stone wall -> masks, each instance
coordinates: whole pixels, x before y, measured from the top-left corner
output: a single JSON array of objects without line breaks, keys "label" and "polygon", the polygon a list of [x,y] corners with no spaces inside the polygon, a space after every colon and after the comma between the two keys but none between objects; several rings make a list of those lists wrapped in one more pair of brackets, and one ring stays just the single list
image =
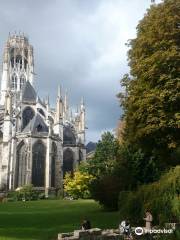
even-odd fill
[{"label": "stone wall", "polygon": [[86,230],[75,230],[74,232],[68,233],[62,233],[58,234],[58,240],[122,240],[124,239],[122,235],[120,234],[118,228],[117,230],[111,229],[106,230],[102,230],[98,228],[92,228],[94,229]]}]

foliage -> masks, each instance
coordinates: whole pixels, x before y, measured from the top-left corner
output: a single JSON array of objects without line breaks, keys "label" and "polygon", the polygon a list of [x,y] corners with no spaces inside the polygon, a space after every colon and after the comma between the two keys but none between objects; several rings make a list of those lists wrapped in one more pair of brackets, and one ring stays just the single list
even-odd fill
[{"label": "foliage", "polygon": [[180,161],[176,154],[180,146],[180,83],[180,40],[180,4],[179,0],[165,0],[160,4],[154,5],[149,9],[144,17],[137,26],[137,37],[129,42],[128,46],[130,47],[128,54],[130,70],[131,76],[125,75],[121,82],[125,92],[118,94],[124,111],[123,120],[125,123],[123,139],[126,144],[136,149],[141,149],[144,155],[144,166],[149,165],[155,165],[154,169],[159,171],[170,166],[174,166]]},{"label": "foliage", "polygon": [[8,192],[8,197],[7,195],[8,201],[28,201],[41,199],[41,197],[42,193],[34,189],[32,184],[28,184],[30,185],[25,185],[16,189],[17,190]]},{"label": "foliage", "polygon": [[90,184],[94,178],[92,175],[85,173],[83,173],[79,171],[75,171],[73,175],[69,173],[66,173],[64,180],[64,189],[65,193],[69,195],[69,196],[75,198],[73,199],[84,198],[90,198],[90,194],[89,187]]},{"label": "foliage", "polygon": [[118,208],[118,197],[120,189],[122,184],[119,177],[118,176],[110,175],[106,175],[94,180],[90,186],[90,191],[92,195],[92,198],[100,203],[105,209],[112,210],[117,210]]},{"label": "foliage", "polygon": [[[124,144],[120,146],[120,149],[119,166],[122,170],[122,166],[124,163],[124,168],[126,168],[127,174],[131,180],[132,181],[128,183],[131,184],[132,188],[134,188],[139,185],[146,183],[152,182],[158,179],[159,175],[159,169],[158,164],[155,160],[153,156],[149,157],[145,156],[144,152],[140,149],[136,149],[132,147],[125,144]],[[115,169],[118,169],[118,165],[117,168]]]},{"label": "foliage", "polygon": [[140,180],[141,175],[138,176],[139,172],[139,166],[135,167],[135,163],[133,166],[131,159],[136,159],[141,158],[141,153],[132,153],[128,148],[123,145],[119,145],[118,139],[115,138],[114,135],[109,132],[105,132],[102,136],[101,140],[98,142],[95,153],[93,158],[89,160],[85,163],[82,163],[79,168],[79,172],[87,173],[92,175],[96,178],[91,182],[90,187],[91,196],[97,201],[105,208],[112,209],[117,209],[118,201],[119,191],[126,190],[130,190],[136,186],[136,178]]},{"label": "foliage", "polygon": [[79,168],[79,171],[83,173],[87,173],[94,176],[94,180],[91,182],[90,187],[91,196],[102,205],[106,208],[111,209],[117,209],[117,205],[119,192],[122,187],[124,187],[124,178],[127,171],[125,167],[120,168],[119,161],[120,146],[118,141],[111,132],[105,132],[102,136],[100,141],[97,144],[95,153],[93,158],[89,160],[86,163],[82,163]]},{"label": "foliage", "polygon": [[160,223],[161,224],[167,222],[180,222],[180,203],[179,199],[180,195],[180,166],[176,166],[178,167],[172,169],[161,177],[160,180],[150,184],[141,186],[139,188],[136,192],[132,191],[128,192],[120,192],[119,199],[119,205],[120,215],[124,218],[129,218],[132,222],[137,223],[141,223],[145,210],[148,209],[153,213],[154,224]]},{"label": "foliage", "polygon": [[19,195],[18,198],[26,201],[28,200],[32,200],[33,198],[33,196],[35,192],[33,189],[33,185],[31,184],[29,185],[25,185],[21,187],[18,189],[16,189],[16,191],[18,194]]},{"label": "foliage", "polygon": [[114,168],[114,165],[116,161],[118,156],[119,146],[118,140],[115,138],[113,134],[109,132],[104,132],[106,133],[102,134],[101,139],[97,144],[95,153],[92,159],[89,160],[88,163],[84,164],[81,165],[80,170],[80,171],[85,172],[87,172],[92,175],[96,177],[99,177],[103,175],[110,174],[111,174]]}]

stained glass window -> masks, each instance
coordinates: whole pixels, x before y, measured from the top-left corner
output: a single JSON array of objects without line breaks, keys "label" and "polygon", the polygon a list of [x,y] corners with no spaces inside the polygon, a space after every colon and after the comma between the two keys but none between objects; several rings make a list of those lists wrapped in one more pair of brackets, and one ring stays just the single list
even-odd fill
[{"label": "stained glass window", "polygon": [[63,154],[63,175],[64,177],[67,172],[71,172],[72,174],[73,170],[73,165],[74,161],[73,157],[73,153],[71,149],[66,149]]},{"label": "stained glass window", "polygon": [[45,181],[45,164],[46,152],[46,148],[42,142],[40,141],[39,141],[34,144],[32,152],[33,152],[32,170],[32,184],[36,187],[44,187]]},{"label": "stained glass window", "polygon": [[26,144],[25,146],[24,142],[21,142],[19,146],[18,145],[17,154],[16,169],[15,182],[15,186],[17,187],[22,186],[26,184],[26,178],[27,162],[27,157]]},{"label": "stained glass window", "polygon": [[55,187],[55,173],[56,175],[55,171],[55,167],[57,156],[57,147],[55,143],[53,141],[52,148],[52,152],[51,167],[51,187]]},{"label": "stained glass window", "polygon": [[25,80],[26,80],[24,75],[23,74],[20,78],[20,88],[21,90],[23,86],[25,82]]},{"label": "stained glass window", "polygon": [[22,117],[23,119],[22,128],[26,127],[26,126],[29,122],[34,116],[34,112],[32,108],[30,107],[26,107],[24,111],[23,112]]},{"label": "stained glass window", "polygon": [[13,74],[11,80],[11,88],[14,90],[18,89],[17,88],[17,78],[16,74]]}]

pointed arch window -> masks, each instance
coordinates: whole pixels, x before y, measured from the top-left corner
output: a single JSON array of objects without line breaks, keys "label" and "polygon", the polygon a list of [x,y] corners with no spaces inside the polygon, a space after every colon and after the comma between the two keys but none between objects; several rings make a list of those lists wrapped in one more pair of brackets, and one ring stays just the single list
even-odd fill
[{"label": "pointed arch window", "polygon": [[15,180],[15,186],[18,187],[22,186],[26,184],[26,180],[27,166],[27,148],[25,144],[23,143],[25,142],[21,142],[17,148],[17,152],[16,157],[17,157],[16,161],[16,165]]},{"label": "pointed arch window", "polygon": [[74,161],[73,153],[71,149],[66,149],[63,154],[63,177],[65,177],[65,175],[68,171],[68,173],[73,173],[73,169]]},{"label": "pointed arch window", "polygon": [[57,147],[55,143],[53,141],[52,146],[52,152],[51,167],[51,187],[55,187],[56,184],[55,183],[56,179],[55,181],[56,172],[56,168],[55,165],[56,167],[57,152]]},{"label": "pointed arch window", "polygon": [[17,75],[15,74],[13,74],[11,78],[11,87],[14,91],[15,90],[17,89]]},{"label": "pointed arch window", "polygon": [[45,164],[46,152],[46,148],[42,141],[37,141],[34,145],[32,151],[33,155],[32,168],[32,184],[36,187],[44,187],[45,181]]},{"label": "pointed arch window", "polygon": [[28,107],[25,108],[22,114],[22,128],[23,130],[34,116],[35,114],[32,108],[28,106]]},{"label": "pointed arch window", "polygon": [[24,75],[23,74],[20,78],[20,89],[22,89],[22,88],[25,83],[26,79]]},{"label": "pointed arch window", "polygon": [[11,67],[14,68],[14,64],[15,60],[14,55],[15,57],[15,49],[13,47],[10,51],[11,61],[10,59],[11,65]]},{"label": "pointed arch window", "polygon": [[21,70],[23,61],[22,59],[22,56],[21,55],[17,55],[16,58],[16,66],[18,67],[19,66]]}]

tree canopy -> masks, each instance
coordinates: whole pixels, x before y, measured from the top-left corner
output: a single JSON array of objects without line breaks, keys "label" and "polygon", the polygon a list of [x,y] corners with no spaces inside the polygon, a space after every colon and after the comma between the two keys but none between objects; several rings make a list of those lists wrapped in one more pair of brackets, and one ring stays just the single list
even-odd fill
[{"label": "tree canopy", "polygon": [[95,153],[93,157],[88,162],[88,163],[81,166],[81,170],[86,171],[96,177],[99,177],[103,175],[109,174],[113,171],[114,167],[114,165],[118,156],[119,146],[118,140],[115,138],[113,134],[109,132],[106,132],[102,134],[101,139],[97,144]]},{"label": "tree canopy", "polygon": [[165,167],[165,165],[175,165],[178,160],[177,154],[180,147],[180,112],[180,0],[164,0],[164,2],[157,5],[153,5],[147,12],[143,19],[139,23],[137,27],[137,37],[128,43],[129,48],[128,55],[130,70],[130,75],[125,75],[121,82],[125,89],[125,93],[120,93],[119,97],[124,110],[124,117],[125,125],[123,138],[125,142],[137,148],[141,148],[147,157],[154,156],[158,160],[159,167]]}]

